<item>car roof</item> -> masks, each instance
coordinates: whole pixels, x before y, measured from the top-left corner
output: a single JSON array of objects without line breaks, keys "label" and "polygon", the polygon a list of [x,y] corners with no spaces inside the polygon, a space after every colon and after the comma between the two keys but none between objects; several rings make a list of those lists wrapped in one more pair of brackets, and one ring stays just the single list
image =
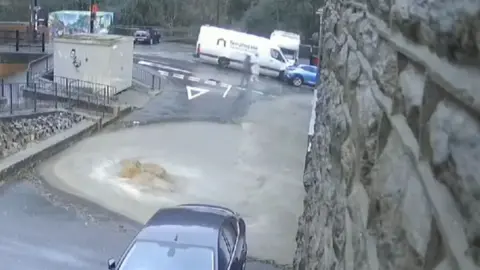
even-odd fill
[{"label": "car roof", "polygon": [[218,239],[219,231],[223,222],[234,214],[234,212],[226,208],[207,205],[202,205],[193,204],[189,205],[181,205],[176,207],[164,208],[157,211],[146,224],[142,230],[137,236],[137,240],[163,241],[167,242],[176,241],[177,243],[211,247],[216,247],[218,244]]}]

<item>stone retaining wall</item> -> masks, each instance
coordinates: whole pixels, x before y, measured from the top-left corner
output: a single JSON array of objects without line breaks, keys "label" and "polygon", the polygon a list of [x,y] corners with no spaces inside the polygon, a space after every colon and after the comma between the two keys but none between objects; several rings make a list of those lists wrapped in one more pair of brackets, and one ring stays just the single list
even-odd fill
[{"label": "stone retaining wall", "polygon": [[304,181],[307,194],[297,236],[297,250],[294,262],[294,269],[376,269],[380,270],[415,269],[480,269],[480,69],[471,64],[479,64],[480,36],[480,1],[470,1],[400,1],[369,0],[365,3],[329,1],[324,28],[324,68],[322,72],[322,82],[317,98],[315,133],[312,140],[311,161],[307,165]]},{"label": "stone retaining wall", "polygon": [[0,159],[22,150],[30,144],[47,138],[72,127],[74,125],[85,119],[85,117],[78,114],[66,112],[49,112],[49,113],[33,115],[28,117],[14,118],[2,118],[0,124]]}]

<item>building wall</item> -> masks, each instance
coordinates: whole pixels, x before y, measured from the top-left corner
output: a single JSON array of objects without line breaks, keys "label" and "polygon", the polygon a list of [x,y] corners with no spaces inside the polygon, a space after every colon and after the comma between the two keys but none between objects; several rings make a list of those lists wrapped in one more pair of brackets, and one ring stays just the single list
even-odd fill
[{"label": "building wall", "polygon": [[480,90],[479,52],[480,48],[480,2],[463,0],[452,2],[436,0],[428,1],[396,1],[368,0],[361,2],[327,0],[328,11],[324,23],[322,86],[318,89],[312,148],[304,179],[306,193],[303,214],[299,221],[294,268],[299,270],[370,269],[380,270],[479,269],[480,260]]},{"label": "building wall", "polygon": [[[110,58],[111,50],[109,46],[101,45],[94,45],[78,43],[63,42],[56,39],[54,42],[54,64],[55,68],[54,72],[55,76],[106,85],[111,85],[110,68]],[[76,62],[72,54],[72,50],[75,50]]]},{"label": "building wall", "polygon": [[109,68],[111,73],[110,72],[111,80],[111,84],[115,86],[118,91],[123,90],[132,86],[132,79],[133,57],[133,38],[126,37],[121,40],[117,45],[117,47],[113,47],[111,51],[110,64]]}]

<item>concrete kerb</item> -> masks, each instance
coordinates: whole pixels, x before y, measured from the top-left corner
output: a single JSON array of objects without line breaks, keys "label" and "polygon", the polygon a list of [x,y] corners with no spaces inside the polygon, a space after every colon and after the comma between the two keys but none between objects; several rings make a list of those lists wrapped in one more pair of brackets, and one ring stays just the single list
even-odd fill
[{"label": "concrete kerb", "polygon": [[[19,172],[34,167],[40,162],[58,153],[84,138],[89,136],[99,131],[112,123],[119,118],[132,111],[132,107],[125,107],[116,115],[105,120],[104,118],[94,117],[73,111],[59,110],[54,110],[56,111],[73,113],[86,116],[90,121],[79,124],[65,131],[48,138],[45,140],[29,148],[14,154],[4,159],[0,163],[0,183],[6,180],[11,176],[15,175],[14,172]],[[41,112],[40,114],[52,113],[53,111],[48,112]],[[28,116],[33,117],[33,115]]]}]

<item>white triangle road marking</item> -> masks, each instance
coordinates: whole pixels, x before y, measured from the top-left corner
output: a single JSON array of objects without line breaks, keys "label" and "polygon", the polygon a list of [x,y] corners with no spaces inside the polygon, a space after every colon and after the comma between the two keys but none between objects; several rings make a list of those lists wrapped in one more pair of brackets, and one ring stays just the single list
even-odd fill
[{"label": "white triangle road marking", "polygon": [[[211,90],[196,87],[186,86],[187,92],[187,96],[188,100],[191,100],[200,96],[210,91]],[[195,92],[197,93],[194,93]]]}]

